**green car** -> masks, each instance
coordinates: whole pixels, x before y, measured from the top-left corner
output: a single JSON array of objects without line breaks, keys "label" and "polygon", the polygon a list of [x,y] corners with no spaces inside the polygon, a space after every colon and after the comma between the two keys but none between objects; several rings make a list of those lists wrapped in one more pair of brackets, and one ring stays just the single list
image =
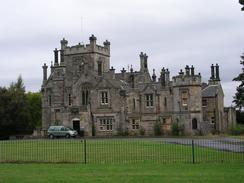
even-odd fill
[{"label": "green car", "polygon": [[50,126],[48,130],[48,137],[52,139],[56,137],[66,137],[64,138],[76,137],[77,135],[77,131],[76,131],[71,128],[63,126]]}]

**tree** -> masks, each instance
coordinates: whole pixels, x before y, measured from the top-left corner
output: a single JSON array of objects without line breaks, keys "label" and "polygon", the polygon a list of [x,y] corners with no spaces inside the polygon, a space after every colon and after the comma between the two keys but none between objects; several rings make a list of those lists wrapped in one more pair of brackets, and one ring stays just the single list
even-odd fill
[{"label": "tree", "polygon": [[244,4],[244,0],[239,0],[239,2],[242,6],[243,5],[242,9],[240,10],[244,11]]},{"label": "tree", "polygon": [[236,91],[233,102],[237,105],[235,106],[238,107],[240,111],[241,111],[241,110],[244,106],[244,53],[241,57],[241,59],[240,63],[242,66],[242,71],[238,76],[233,79],[233,81],[241,82],[240,83],[240,84],[236,89]]},{"label": "tree", "polygon": [[27,101],[24,84],[22,79],[21,76],[19,76],[16,83],[11,83],[10,87],[8,88],[0,88],[0,137],[7,137],[13,135],[17,135],[22,134],[31,133],[33,128],[31,124],[31,119]]},{"label": "tree", "polygon": [[41,93],[39,92],[34,93],[30,92],[28,92],[26,96],[27,98],[28,106],[28,110],[30,114],[31,120],[31,125],[33,128],[40,127],[41,127]]}]

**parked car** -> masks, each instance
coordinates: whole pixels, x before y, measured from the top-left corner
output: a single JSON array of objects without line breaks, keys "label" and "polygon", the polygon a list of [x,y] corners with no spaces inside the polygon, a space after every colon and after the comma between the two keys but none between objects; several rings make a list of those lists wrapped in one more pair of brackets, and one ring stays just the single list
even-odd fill
[{"label": "parked car", "polygon": [[64,138],[76,137],[77,135],[77,131],[76,131],[71,128],[63,126],[50,126],[48,130],[48,137],[52,139],[56,137],[66,137]]}]

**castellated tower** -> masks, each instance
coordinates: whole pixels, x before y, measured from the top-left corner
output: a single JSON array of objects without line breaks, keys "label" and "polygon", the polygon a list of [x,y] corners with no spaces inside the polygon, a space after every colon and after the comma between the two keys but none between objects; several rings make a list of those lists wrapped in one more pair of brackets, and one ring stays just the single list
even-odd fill
[{"label": "castellated tower", "polygon": [[110,43],[106,40],[103,46],[96,45],[96,38],[93,34],[89,39],[91,43],[84,45],[80,43],[74,46],[68,46],[68,41],[63,38],[61,41],[61,47],[59,51],[56,47],[54,51],[54,64],[51,64],[50,76],[47,79],[47,66],[45,63],[43,67],[42,102],[42,126],[45,131],[50,125],[63,125],[72,127],[78,130],[83,130],[87,132],[87,135],[91,135],[92,128],[91,119],[92,118],[90,110],[91,109],[90,102],[91,88],[94,87],[94,81],[99,80],[105,73],[109,72],[110,62]]},{"label": "castellated tower", "polygon": [[172,82],[174,96],[173,99],[173,110],[174,112],[173,117],[173,121],[177,123],[182,126],[183,126],[185,135],[186,134],[190,134],[195,132],[200,131],[201,127],[202,117],[202,104],[201,81],[201,77],[200,73],[196,75],[193,66],[189,67],[188,64],[185,68],[185,73],[181,70],[178,75],[173,77],[173,84]]}]

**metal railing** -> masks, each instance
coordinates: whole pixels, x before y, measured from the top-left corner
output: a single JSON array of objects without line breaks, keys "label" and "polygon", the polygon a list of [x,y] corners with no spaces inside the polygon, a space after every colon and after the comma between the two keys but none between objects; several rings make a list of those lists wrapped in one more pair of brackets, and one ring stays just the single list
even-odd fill
[{"label": "metal railing", "polygon": [[174,138],[98,138],[78,139],[40,139],[18,140],[10,140],[0,141],[0,163],[30,163],[34,162],[51,163],[73,163],[98,164],[145,163],[196,163],[219,162],[244,162],[244,141],[230,138],[200,139]]}]

